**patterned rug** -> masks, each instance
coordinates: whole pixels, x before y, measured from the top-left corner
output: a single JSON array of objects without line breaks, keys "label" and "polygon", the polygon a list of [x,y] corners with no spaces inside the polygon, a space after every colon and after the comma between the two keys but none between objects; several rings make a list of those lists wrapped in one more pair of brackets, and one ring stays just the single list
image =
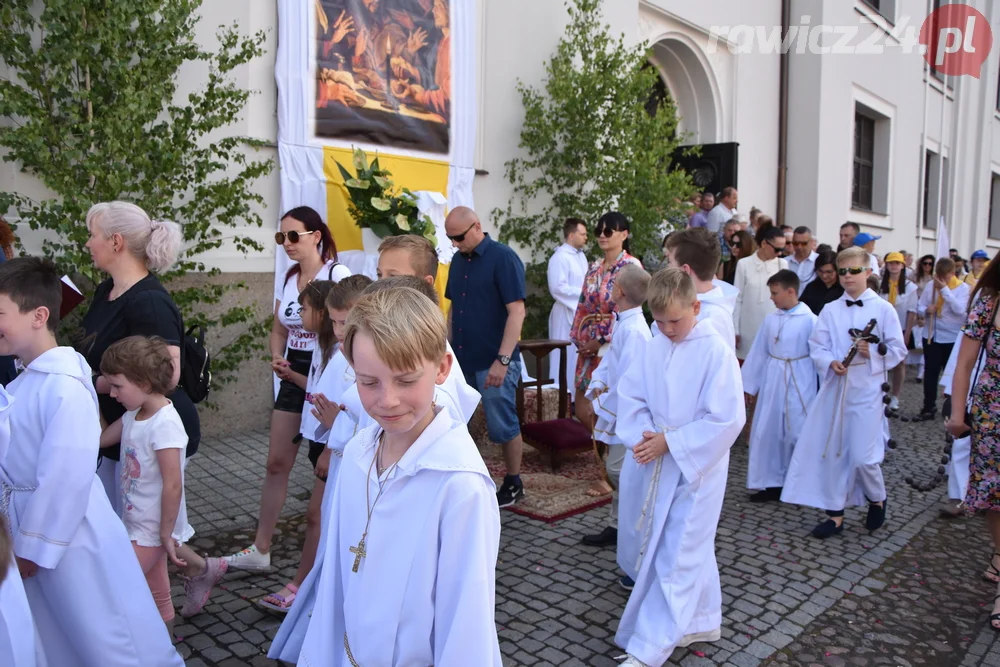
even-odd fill
[{"label": "patterned rug", "polygon": [[[525,445],[521,471],[521,476],[526,496],[509,510],[533,519],[551,523],[611,502],[611,494],[595,498],[588,496],[586,492],[594,482],[602,478],[601,470],[592,451],[562,457],[558,472],[552,473],[547,456],[530,446]],[[502,482],[505,470],[502,448],[490,441],[486,434],[485,420],[480,408],[470,421],[469,427],[492,477],[498,485]]]}]

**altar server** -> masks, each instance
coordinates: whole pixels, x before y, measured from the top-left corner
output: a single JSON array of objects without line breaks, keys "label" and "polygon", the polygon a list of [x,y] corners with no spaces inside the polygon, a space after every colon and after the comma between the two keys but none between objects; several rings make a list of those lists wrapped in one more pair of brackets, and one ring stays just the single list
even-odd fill
[{"label": "altar server", "polygon": [[51,261],[25,256],[0,265],[0,353],[19,357],[26,370],[7,387],[15,400],[10,410],[11,444],[0,466],[0,493],[10,501],[6,508],[14,540],[14,552],[32,613],[50,665],[65,667],[100,665],[104,667],[181,667],[183,663],[158,612],[122,522],[113,511],[95,471],[101,430],[91,368],[73,348],[58,347],[55,339],[62,292],[59,274]]},{"label": "altar server", "polygon": [[318,588],[319,594],[298,664],[343,667],[355,665],[407,666],[413,665],[502,667],[495,621],[495,572],[499,543],[500,520],[493,481],[465,425],[434,403],[435,385],[445,382],[453,358],[446,351],[446,329],[439,308],[414,289],[403,287],[366,294],[351,311],[342,346],[354,369],[362,404],[378,423],[360,432],[348,443],[326,526],[324,566]]},{"label": "altar server", "polygon": [[[680,269],[692,278],[701,307],[697,317],[698,321],[710,321],[724,339],[736,347],[736,338],[733,316],[739,292],[729,284],[715,279],[715,274],[719,264],[721,253],[717,236],[703,228],[691,228],[672,233],[664,240],[664,253],[669,265]],[[661,334],[654,321],[651,327],[653,338]]]},{"label": "altar server", "polygon": [[[887,497],[880,465],[884,456],[887,429],[882,385],[888,381],[888,372],[905,358],[906,350],[898,317],[892,306],[866,286],[871,270],[868,255],[862,248],[851,247],[838,254],[838,274],[846,293],[824,307],[809,342],[812,359],[824,382],[810,408],[792,457],[781,498],[783,502],[804,505],[825,510],[829,518],[815,527],[812,535],[821,539],[843,532],[844,511],[847,506],[869,505],[865,526],[870,531],[881,527],[885,522]],[[854,344],[858,351],[847,367],[844,362]],[[871,320],[876,320],[870,336],[861,335]]]},{"label": "altar server", "polygon": [[[4,514],[0,512],[0,664],[18,667],[41,667],[45,666],[43,650],[38,640],[22,581],[14,557],[8,524]],[[2,461],[9,445],[9,409],[13,400],[0,385],[0,463]]]},{"label": "altar server", "polygon": [[[588,238],[586,222],[577,218],[567,218],[563,228],[564,243],[557,248],[547,264],[547,278],[548,290],[555,301],[550,312],[548,323],[548,335],[551,340],[570,340],[570,332],[589,265],[584,251]],[[567,368],[565,386],[572,388],[578,353],[576,346],[572,344],[566,348]]]},{"label": "altar server", "polygon": [[630,451],[623,465],[619,517],[618,563],[636,582],[619,626],[615,641],[629,653],[625,665],[632,667],[661,667],[677,646],[719,639],[721,628],[721,591],[714,544],[726,486],[730,449],[745,424],[742,379],[730,341],[723,340],[714,327],[696,320],[700,307],[692,279],[678,268],[668,268],[657,273],[649,284],[648,303],[662,335],[644,344],[619,383],[619,418],[616,431]]},{"label": "altar server", "polygon": [[642,345],[652,337],[642,312],[650,279],[649,274],[639,266],[629,265],[621,269],[612,290],[612,299],[618,308],[612,330],[612,339],[609,351],[593,374],[585,396],[593,402],[595,415],[597,419],[594,429],[595,438],[607,445],[606,470],[613,492],[608,526],[600,534],[583,536],[582,543],[589,546],[609,546],[617,543],[618,504],[618,490],[622,465],[625,457],[626,449],[616,432],[618,405],[618,385],[623,374]]},{"label": "altar server", "polygon": [[781,270],[768,280],[768,287],[777,310],[766,317],[741,370],[745,393],[751,396],[759,396],[750,433],[747,489],[761,489],[750,497],[751,502],[779,501],[794,447],[806,417],[807,410],[817,392],[818,378],[810,356],[809,343],[817,318],[809,308],[798,300],[799,278],[793,270]]}]

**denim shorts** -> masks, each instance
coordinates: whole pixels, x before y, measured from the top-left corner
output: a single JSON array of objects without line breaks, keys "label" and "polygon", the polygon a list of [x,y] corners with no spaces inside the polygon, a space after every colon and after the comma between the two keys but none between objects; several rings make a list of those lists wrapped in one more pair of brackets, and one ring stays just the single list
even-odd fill
[{"label": "denim shorts", "polygon": [[520,433],[519,421],[516,406],[516,393],[521,377],[521,362],[512,360],[507,368],[507,373],[501,387],[485,387],[485,381],[490,369],[465,374],[467,382],[481,394],[489,438],[499,444],[504,444],[516,438]]}]

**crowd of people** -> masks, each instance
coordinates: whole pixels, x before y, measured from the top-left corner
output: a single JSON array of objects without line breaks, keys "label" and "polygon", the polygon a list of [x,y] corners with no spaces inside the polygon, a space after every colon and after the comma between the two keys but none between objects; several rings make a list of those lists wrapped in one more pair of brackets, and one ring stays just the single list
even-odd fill
[{"label": "crowd of people", "polygon": [[[0,396],[0,664],[154,667],[183,664],[171,641],[175,613],[170,596],[170,563],[185,581],[184,617],[198,614],[228,569],[269,570],[273,537],[297,452],[306,449],[315,477],[298,568],[293,579],[258,602],[285,617],[268,655],[301,665],[502,665],[494,613],[501,510],[526,494],[520,473],[523,446],[515,398],[521,375],[519,346],[527,296],[523,263],[512,249],[490,238],[474,211],[458,206],[447,215],[445,230],[456,250],[443,297],[434,288],[439,263],[433,245],[416,235],[384,239],[374,281],[339,264],[335,242],[317,211],[302,206],[284,214],[276,240],[294,262],[275,302],[270,348],[277,387],[254,543],[235,555],[203,557],[186,545],[195,532],[187,519],[183,473],[201,438],[196,409],[180,377],[185,362],[184,325],[178,308],[155,275],[173,264],[181,243],[177,224],[152,220],[137,206],[115,201],[95,206],[86,217],[94,265],[110,277],[98,286],[72,348],[56,341],[62,295],[60,273],[49,260],[20,256],[0,264],[0,354],[16,358],[19,368]],[[914,419],[936,419],[940,376],[945,376],[947,428],[956,438],[949,486],[961,512],[986,511],[996,551],[1000,552],[1000,488],[996,418],[1000,389],[1000,261],[973,252],[969,274],[960,274],[955,259],[874,254],[878,238],[845,224],[837,251],[818,245],[808,227],[782,228],[755,209],[746,220],[736,211],[738,192],[730,188],[703,199],[689,226],[666,235],[663,267],[651,274],[629,251],[630,221],[614,211],[600,217],[593,229],[602,255],[587,263],[587,223],[570,218],[548,270],[551,337],[571,341],[574,415],[605,445],[608,488],[613,497],[607,528],[582,543],[616,548],[622,586],[631,590],[616,636],[628,667],[661,667],[676,648],[721,637],[722,597],[714,543],[729,474],[729,453],[751,415],[747,485],[752,503],[784,501],[825,512],[812,535],[825,540],[845,531],[846,510],[863,506],[867,531],[884,526],[890,502],[880,468],[890,437],[907,359],[923,360],[924,403]],[[466,424],[482,403],[490,439],[503,447],[506,477],[494,484]],[[983,577],[1000,582],[1000,563],[993,559]],[[995,608],[990,624],[1000,632],[1000,614]]]}]

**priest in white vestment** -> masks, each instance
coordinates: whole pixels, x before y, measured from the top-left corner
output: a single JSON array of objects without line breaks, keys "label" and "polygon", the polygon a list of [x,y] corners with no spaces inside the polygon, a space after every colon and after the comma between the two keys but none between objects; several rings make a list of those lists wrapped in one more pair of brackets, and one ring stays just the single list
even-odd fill
[{"label": "priest in white vestment", "polygon": [[798,302],[799,280],[795,273],[790,270],[778,272],[771,278],[769,288],[777,310],[766,317],[741,370],[745,394],[758,397],[750,434],[747,488],[759,492],[750,496],[750,502],[763,502],[779,500],[793,450],[806,417],[807,410],[818,390],[818,377],[810,356],[809,343],[817,318],[805,303]]},{"label": "priest in white vestment", "polygon": [[24,588],[50,665],[64,667],[99,665],[103,667],[183,667],[159,613],[121,521],[114,512],[95,473],[101,429],[91,370],[82,356],[68,347],[53,347],[31,360],[23,373],[7,387],[16,400],[10,412],[11,445],[0,466],[0,486],[11,496],[8,509],[16,557],[37,565],[37,572],[24,580]]},{"label": "priest in white vestment", "polygon": [[649,290],[649,305],[663,334],[645,343],[619,383],[617,434],[630,450],[622,469],[619,526],[618,563],[636,581],[616,634],[616,643],[629,653],[625,665],[661,667],[676,647],[700,641],[714,641],[720,637],[722,614],[721,588],[713,543],[725,495],[730,449],[745,424],[742,380],[732,347],[714,328],[694,319],[698,304],[691,278],[673,267],[655,274]]},{"label": "priest in white vestment", "polygon": [[780,270],[788,268],[787,261],[779,256],[786,243],[784,234],[779,227],[767,226],[758,233],[762,238],[756,253],[738,261],[733,285],[739,290],[733,317],[737,343],[737,357],[742,360],[746,358],[755,337],[766,316],[775,310],[767,285],[767,280]]},{"label": "priest in white vestment", "polygon": [[[547,264],[547,282],[549,292],[555,301],[550,312],[548,323],[548,335],[550,339],[571,341],[570,334],[574,317],[580,298],[585,277],[589,266],[584,250],[588,238],[586,225],[582,220],[571,218],[566,221],[563,231],[565,242],[557,248]],[[578,353],[576,346],[571,343],[565,350],[567,362],[564,381],[572,396]]]},{"label": "priest in white vestment", "polygon": [[[864,250],[852,247],[838,255],[838,272],[846,293],[823,308],[810,341],[811,358],[824,381],[810,409],[792,457],[781,498],[783,502],[804,505],[825,510],[830,518],[816,527],[812,534],[821,539],[843,532],[844,508],[868,504],[869,508],[866,525],[870,531],[884,524],[886,509],[886,491],[880,465],[884,456],[887,429],[882,385],[888,381],[888,372],[905,358],[906,350],[898,317],[893,306],[866,287],[869,270]],[[877,323],[872,333],[884,346],[885,355],[880,353],[878,343],[861,341],[859,335],[873,318]],[[860,350],[846,368],[842,362],[857,339]]]}]

